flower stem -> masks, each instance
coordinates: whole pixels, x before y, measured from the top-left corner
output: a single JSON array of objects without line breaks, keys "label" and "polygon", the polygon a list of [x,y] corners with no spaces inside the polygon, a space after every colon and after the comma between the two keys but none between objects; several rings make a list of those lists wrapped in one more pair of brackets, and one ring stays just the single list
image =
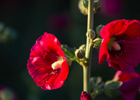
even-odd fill
[{"label": "flower stem", "polygon": [[[92,45],[90,43],[91,40],[87,37],[86,45],[86,49],[85,56],[87,62],[86,63],[83,67],[83,91],[87,91],[85,92],[90,93],[90,85],[89,80],[90,82],[90,76],[91,62],[91,56],[92,52],[91,54],[92,48],[91,49]],[[93,5],[93,0],[88,0],[88,16],[87,21],[88,19],[87,26],[87,33],[89,29],[93,29],[93,7],[94,3]]]}]

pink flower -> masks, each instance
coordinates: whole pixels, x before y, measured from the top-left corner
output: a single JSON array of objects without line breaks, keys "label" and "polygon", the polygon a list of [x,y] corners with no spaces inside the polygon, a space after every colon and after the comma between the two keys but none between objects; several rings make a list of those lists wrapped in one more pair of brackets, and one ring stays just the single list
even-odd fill
[{"label": "pink flower", "polygon": [[82,90],[81,96],[81,100],[92,100],[91,96],[89,96],[91,95],[87,93],[83,91]]},{"label": "pink flower", "polygon": [[53,34],[49,34],[45,32],[42,36],[38,38],[35,44],[32,48],[31,51],[27,66],[29,73],[33,79],[36,84],[40,87],[45,90],[50,90],[60,88],[63,84],[67,77],[69,70],[68,64],[67,63],[66,58],[61,48],[60,42],[59,41]]},{"label": "pink flower", "polygon": [[123,71],[129,70],[138,65],[140,61],[140,22],[137,20],[127,20],[123,19],[121,20],[116,20],[111,22],[106,25],[105,25],[101,31],[101,36],[103,39],[100,49],[99,54],[99,64],[101,64],[104,60],[107,54],[107,59],[106,59],[109,65],[115,69]]},{"label": "pink flower", "polygon": [[119,78],[118,81],[122,81],[124,83],[120,86],[119,91],[120,91],[122,95],[125,100],[134,100],[135,97],[140,87],[140,74],[139,74],[134,70],[130,70],[132,71],[126,72],[117,71],[117,72],[114,77],[114,79],[117,78]]}]

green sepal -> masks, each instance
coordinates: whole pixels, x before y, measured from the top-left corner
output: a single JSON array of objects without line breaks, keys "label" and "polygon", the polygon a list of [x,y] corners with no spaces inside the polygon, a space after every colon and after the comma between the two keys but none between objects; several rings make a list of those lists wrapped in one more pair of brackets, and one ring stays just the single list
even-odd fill
[{"label": "green sepal", "polygon": [[116,97],[121,95],[118,89],[119,89],[119,88],[122,84],[122,82],[114,81],[116,80],[110,80],[112,81],[107,81],[104,86],[104,93],[110,97]]},{"label": "green sepal", "polygon": [[96,48],[98,51],[100,48],[101,44],[103,40],[102,38],[96,38],[91,42],[93,42],[92,45],[93,43],[93,48]]},{"label": "green sepal", "polygon": [[104,82],[102,82],[102,78],[100,77],[92,77],[90,78],[90,82],[91,96],[93,100],[97,95],[98,95],[102,93],[103,91]]},{"label": "green sepal", "polygon": [[66,45],[61,45],[61,49],[63,50],[64,54],[70,57],[71,58],[75,57],[75,53],[74,53],[76,49],[77,48],[71,48]]}]

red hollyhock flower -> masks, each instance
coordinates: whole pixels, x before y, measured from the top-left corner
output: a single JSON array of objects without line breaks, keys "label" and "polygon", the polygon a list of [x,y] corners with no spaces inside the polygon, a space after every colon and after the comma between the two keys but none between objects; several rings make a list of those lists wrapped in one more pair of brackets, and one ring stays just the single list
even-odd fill
[{"label": "red hollyhock flower", "polygon": [[101,64],[104,60],[107,54],[107,59],[106,59],[109,65],[110,66],[118,70],[124,71],[129,70],[136,66],[137,66],[140,61],[140,22],[137,20],[127,20],[123,19],[121,20],[116,20],[105,25],[101,31],[101,36],[103,39],[103,41],[100,48],[99,55],[99,64]]},{"label": "red hollyhock flower", "polygon": [[68,64],[67,63],[66,58],[61,48],[60,42],[59,41],[53,34],[49,34],[45,32],[42,36],[38,38],[34,46],[32,47],[30,55],[27,66],[29,73],[33,79],[36,84],[40,87],[45,90],[50,90],[60,88],[63,84],[67,77],[69,70]]},{"label": "red hollyhock flower", "polygon": [[92,100],[91,96],[89,96],[91,95],[87,93],[83,91],[82,90],[81,96],[81,100]]},{"label": "red hollyhock flower", "polygon": [[124,83],[120,86],[119,91],[120,91],[122,95],[125,100],[134,100],[135,97],[140,87],[140,74],[139,74],[134,70],[130,70],[132,71],[126,72],[117,71],[114,77],[115,78],[113,79],[118,78],[118,81],[122,81]]}]

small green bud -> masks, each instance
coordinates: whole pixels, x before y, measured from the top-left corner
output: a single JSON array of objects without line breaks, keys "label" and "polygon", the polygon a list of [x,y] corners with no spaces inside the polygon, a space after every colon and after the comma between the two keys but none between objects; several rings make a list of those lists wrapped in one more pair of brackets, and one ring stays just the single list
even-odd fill
[{"label": "small green bud", "polygon": [[88,13],[87,7],[86,9],[85,6],[83,4],[83,0],[79,0],[78,7],[80,11],[83,15],[87,15]]},{"label": "small green bud", "polygon": [[101,37],[100,36],[101,29],[105,26],[103,25],[99,25],[96,27],[96,31],[97,37]]},{"label": "small green bud", "polygon": [[93,48],[96,48],[98,51],[100,49],[100,45],[101,45],[103,39],[101,38],[97,38],[93,40]]},{"label": "small green bud", "polygon": [[94,0],[94,8],[96,9],[100,8],[100,1],[98,0]]},{"label": "small green bud", "polygon": [[86,45],[84,44],[80,46],[79,49],[83,50],[85,52]]},{"label": "small green bud", "polygon": [[93,39],[95,38],[95,31],[91,29],[90,28],[86,34],[87,37],[92,40]]},{"label": "small green bud", "polygon": [[104,93],[110,97],[113,97],[121,95],[120,94],[120,93],[118,89],[122,84],[122,82],[112,81],[107,81],[105,84],[104,89]]},{"label": "small green bud", "polygon": [[96,98],[95,97],[103,92],[103,87],[104,83],[102,82],[102,78],[100,77],[91,77],[90,80],[90,87],[92,92],[91,95],[92,98]]},{"label": "small green bud", "polygon": [[83,4],[85,8],[88,8],[88,0],[83,0]]},{"label": "small green bud", "polygon": [[[96,13],[96,9],[97,11],[100,7],[100,3],[99,0],[93,0],[94,7],[93,9],[94,13]],[[87,10],[88,8],[88,1],[90,0],[82,0],[83,5]]]},{"label": "small green bud", "polygon": [[85,52],[83,50],[79,49],[78,49],[75,51],[75,55],[76,57],[81,59],[85,57]]}]

